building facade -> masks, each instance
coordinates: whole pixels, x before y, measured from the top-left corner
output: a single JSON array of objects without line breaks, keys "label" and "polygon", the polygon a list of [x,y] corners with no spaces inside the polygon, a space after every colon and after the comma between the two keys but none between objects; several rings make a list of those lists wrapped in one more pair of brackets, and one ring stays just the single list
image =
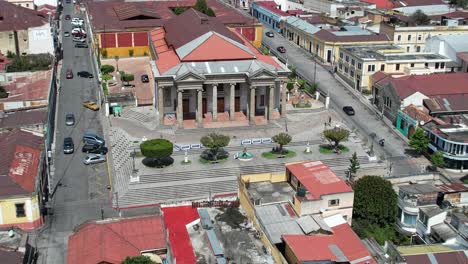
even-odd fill
[{"label": "building facade", "polygon": [[251,13],[252,11],[252,16],[256,18],[263,23],[267,25],[277,32],[281,32],[281,25],[284,20],[290,15],[284,11],[278,9],[278,5],[273,1],[258,1],[252,2]]}]

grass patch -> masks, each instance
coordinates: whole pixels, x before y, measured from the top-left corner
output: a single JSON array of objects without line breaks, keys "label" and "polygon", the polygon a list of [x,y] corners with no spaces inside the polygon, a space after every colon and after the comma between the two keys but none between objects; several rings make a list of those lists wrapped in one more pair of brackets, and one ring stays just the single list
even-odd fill
[{"label": "grass patch", "polygon": [[271,151],[269,152],[264,152],[262,153],[262,157],[269,159],[284,158],[291,158],[296,156],[296,153],[294,151],[288,150],[284,154],[272,153]]},{"label": "grass patch", "polygon": [[[334,151],[334,147],[329,145],[322,145],[318,147],[320,148],[319,149],[320,153],[328,154],[335,153]],[[349,152],[349,148],[345,147],[347,146],[339,145],[338,147],[341,151],[342,152]]]},{"label": "grass patch", "polygon": [[228,159],[229,158],[222,159],[218,159],[216,162],[202,158],[200,156],[199,161],[202,164],[213,164],[226,162]]},{"label": "grass patch", "polygon": [[103,91],[105,95],[108,95],[108,88],[106,83],[102,83],[102,85]]}]

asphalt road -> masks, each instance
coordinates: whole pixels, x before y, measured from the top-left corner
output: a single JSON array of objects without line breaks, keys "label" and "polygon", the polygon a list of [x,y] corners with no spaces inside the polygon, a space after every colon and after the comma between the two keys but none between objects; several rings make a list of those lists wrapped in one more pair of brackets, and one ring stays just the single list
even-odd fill
[{"label": "asphalt road", "polygon": [[[299,73],[312,82],[314,81],[314,75],[321,90],[329,93],[331,102],[331,108],[336,111],[346,125],[351,128],[355,128],[363,135],[368,136],[369,143],[371,141],[370,134],[375,132],[374,147],[381,155],[388,157],[398,157],[405,156],[406,143],[393,132],[392,129],[385,125],[383,121],[357,99],[353,97],[353,94],[333,77],[329,70],[314,62],[313,56],[303,49],[290,42],[279,34],[275,32],[275,36],[271,38],[263,35],[263,43],[269,47],[274,52],[288,62],[288,65],[294,65]],[[341,110],[345,106],[352,106],[355,110],[356,116],[348,116]],[[278,46],[282,46],[286,48],[286,53],[281,54],[276,51]],[[386,143],[382,149],[376,142],[384,137]],[[264,32],[270,30],[264,27]],[[314,74],[314,68],[316,66],[316,74]]]},{"label": "asphalt road", "polygon": [[[102,128],[100,120],[101,114],[82,107],[81,102],[88,100],[97,100],[98,94],[97,78],[87,79],[76,76],[78,71],[86,70],[94,74],[89,49],[83,48],[75,48],[71,37],[63,37],[63,53],[62,70],[60,74],[60,84],[57,109],[56,143],[56,151],[54,156],[55,176],[52,180],[52,187],[57,187],[51,202],[53,215],[46,217],[46,226],[38,237],[37,242],[40,254],[38,263],[66,263],[66,248],[68,236],[75,227],[88,220],[101,218],[101,208],[105,217],[115,216],[115,212],[110,207],[108,188],[109,182],[106,163],[86,166],[82,161],[85,154],[81,153],[82,141],[82,134],[86,132],[92,132],[102,135]],[[71,32],[72,27],[69,21],[63,19],[67,13],[75,18],[73,4],[64,4],[61,29],[62,37],[65,30]],[[71,154],[63,154],[63,137],[72,137],[75,145],[75,152]],[[65,117],[66,113],[75,113],[75,126],[65,126]],[[74,79],[66,79],[65,74],[69,68],[74,72]]]}]

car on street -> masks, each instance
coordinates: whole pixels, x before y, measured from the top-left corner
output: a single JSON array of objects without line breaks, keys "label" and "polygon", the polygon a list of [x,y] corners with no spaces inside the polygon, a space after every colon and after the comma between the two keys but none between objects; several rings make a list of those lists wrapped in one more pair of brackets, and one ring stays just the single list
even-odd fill
[{"label": "car on street", "polygon": [[63,152],[66,154],[70,154],[74,152],[74,145],[73,141],[71,137],[65,137],[64,140],[63,148]]},{"label": "car on street", "polygon": [[83,163],[86,165],[101,163],[106,161],[106,157],[105,155],[95,154],[89,154],[85,156],[83,160]]},{"label": "car on street", "polygon": [[141,81],[144,83],[148,83],[149,81],[149,76],[147,74],[143,74],[142,76],[141,74]]},{"label": "car on street", "polygon": [[83,43],[87,41],[86,40],[85,38],[77,37],[73,37],[73,42]]},{"label": "car on street", "polygon": [[347,115],[351,116],[355,115],[355,112],[352,106],[345,106],[344,105],[343,110]]},{"label": "car on street", "polygon": [[281,53],[285,53],[286,51],[286,50],[283,46],[279,46],[278,48],[277,46],[277,51]]},{"label": "car on street", "polygon": [[95,102],[93,101],[85,101],[81,104],[85,107],[94,111],[96,111],[100,109],[99,105]]},{"label": "car on street", "polygon": [[81,26],[85,23],[84,22],[82,19],[77,19],[73,18],[71,22],[72,25]]},{"label": "car on street", "polygon": [[86,143],[82,148],[82,152],[86,153],[99,154],[103,155],[107,154],[108,150],[108,148],[99,144],[90,144]]},{"label": "car on street", "polygon": [[69,37],[70,35],[71,34],[67,31],[64,32],[64,37]]},{"label": "car on street", "polygon": [[266,31],[266,36],[272,38],[274,37],[274,33],[270,31],[268,31],[267,33]]},{"label": "car on street", "polygon": [[65,120],[65,124],[68,126],[73,126],[75,123],[75,118],[73,113],[68,113],[67,115],[66,113]]},{"label": "car on street", "polygon": [[66,15],[65,18],[65,20],[70,20],[71,18],[71,16],[70,15]]},{"label": "car on street", "polygon": [[88,48],[88,44],[84,43],[75,43],[75,48]]},{"label": "car on street", "polygon": [[73,77],[73,73],[71,69],[68,69],[66,72],[66,78],[68,79],[72,79]]},{"label": "car on street", "polygon": [[81,71],[76,74],[80,77],[87,78],[93,78],[93,74],[89,73],[91,72],[85,71]]},{"label": "car on street", "polygon": [[83,143],[90,144],[98,144],[104,146],[105,144],[105,140],[99,136],[94,133],[89,132],[84,134],[83,135]]}]

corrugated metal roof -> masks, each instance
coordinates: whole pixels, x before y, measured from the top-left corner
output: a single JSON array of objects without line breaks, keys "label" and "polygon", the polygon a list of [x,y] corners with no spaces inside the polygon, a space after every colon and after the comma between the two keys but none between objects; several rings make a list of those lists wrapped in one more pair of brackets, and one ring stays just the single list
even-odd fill
[{"label": "corrugated metal roof", "polygon": [[286,18],[286,23],[290,24],[290,25],[302,30],[307,33],[312,34],[316,33],[317,32],[321,29],[307,22],[300,18],[291,16]]},{"label": "corrugated metal roof", "polygon": [[[260,206],[255,208],[255,213],[257,218],[261,224],[264,228],[265,232],[272,243],[282,243],[282,238],[281,240],[282,235],[291,234],[298,234],[303,235],[304,233],[299,225],[296,221],[297,217],[293,217],[286,213],[283,214],[276,205],[268,205],[264,206]],[[284,203],[279,206],[284,206]],[[285,211],[287,209],[281,208]]]},{"label": "corrugated metal roof", "polygon": [[203,227],[203,228],[207,229],[211,229],[213,228],[213,224],[211,220],[211,218],[209,214],[207,209],[203,208],[202,208],[198,210],[198,215],[199,213],[201,223]]},{"label": "corrugated metal roof", "polygon": [[296,220],[296,221],[304,232],[305,234],[309,234],[316,231],[320,230],[320,226],[314,221],[310,215],[305,215],[307,216],[303,216]]},{"label": "corrugated metal roof", "polygon": [[211,230],[206,230],[206,233],[208,237],[213,253],[216,256],[223,256],[224,252],[221,246],[219,239],[218,239],[214,229],[209,229]]}]

